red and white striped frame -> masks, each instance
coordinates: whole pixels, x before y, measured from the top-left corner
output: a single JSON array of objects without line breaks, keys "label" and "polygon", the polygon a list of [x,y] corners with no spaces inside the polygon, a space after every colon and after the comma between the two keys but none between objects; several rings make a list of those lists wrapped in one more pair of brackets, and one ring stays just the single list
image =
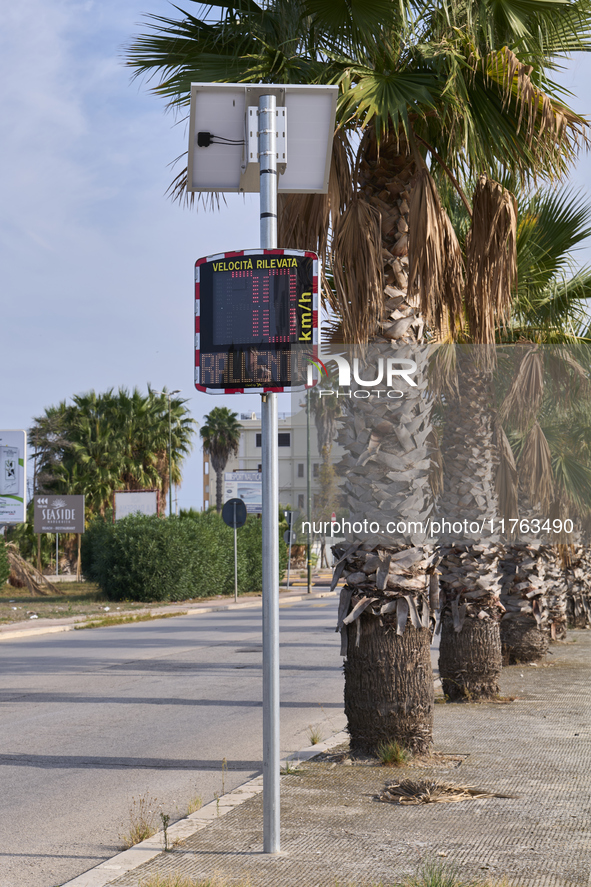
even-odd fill
[{"label": "red and white striped frame", "polygon": [[200,384],[200,266],[205,263],[218,260],[252,256],[285,256],[308,257],[313,259],[313,277],[312,334],[311,357],[317,359],[319,344],[318,313],[318,259],[315,253],[309,251],[290,249],[277,249],[271,250],[254,249],[246,250],[232,251],[200,258],[195,264],[195,373],[194,380],[196,389],[202,392],[215,395],[224,394],[262,393],[269,392],[287,393],[293,391],[304,390],[304,386],[287,387],[210,389]]}]

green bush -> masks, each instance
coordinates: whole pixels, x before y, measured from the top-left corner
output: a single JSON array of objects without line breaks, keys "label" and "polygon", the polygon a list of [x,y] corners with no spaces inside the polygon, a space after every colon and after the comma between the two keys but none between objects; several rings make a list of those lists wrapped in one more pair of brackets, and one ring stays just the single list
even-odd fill
[{"label": "green bush", "polygon": [[81,567],[82,573],[87,580],[93,582],[98,582],[98,576],[96,572],[98,565],[99,554],[101,550],[103,542],[108,536],[113,522],[99,517],[93,520],[88,526],[81,539]]},{"label": "green bush", "polygon": [[2,588],[6,583],[10,574],[10,569],[6,552],[4,539],[0,538],[0,588]]},{"label": "green bush", "polygon": [[[143,601],[174,600],[234,593],[234,549],[233,530],[226,526],[215,511],[200,513],[191,511],[169,519],[134,515],[114,523],[98,520],[93,522],[83,537],[82,550],[82,567],[85,577],[98,583],[105,594],[112,600],[130,599]],[[239,593],[259,591],[262,583],[261,522],[254,516],[248,518],[246,525],[237,531]],[[280,575],[287,566],[287,547],[280,540]]]}]

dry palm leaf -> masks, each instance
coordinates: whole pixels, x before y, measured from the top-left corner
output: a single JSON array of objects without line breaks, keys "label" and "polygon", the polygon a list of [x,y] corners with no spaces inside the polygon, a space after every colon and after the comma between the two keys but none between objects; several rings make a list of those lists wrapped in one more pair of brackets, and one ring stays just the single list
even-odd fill
[{"label": "dry palm leaf", "polygon": [[434,803],[449,803],[482,798],[515,798],[519,796],[492,792],[467,785],[458,785],[433,779],[416,780],[406,779],[396,783],[387,783],[383,791],[377,796],[377,800],[389,803],[394,803],[405,806]]},{"label": "dry palm leaf", "polygon": [[469,329],[473,342],[477,344],[494,344],[496,327],[508,321],[512,290],[517,274],[516,236],[517,230],[517,206],[514,196],[500,185],[483,174],[479,178],[473,200],[473,220],[467,239],[467,280],[466,307]]},{"label": "dry palm leaf", "polygon": [[356,196],[342,215],[336,219],[331,250],[331,262],[333,269],[335,286],[333,310],[341,317],[342,333],[346,342],[366,344],[377,328],[378,322],[382,319],[383,305],[382,255],[381,240],[381,214],[363,199]]},{"label": "dry palm leaf", "polygon": [[557,558],[559,559],[561,569],[565,570],[571,566],[572,562],[572,557],[574,550],[574,546],[566,543],[559,543],[556,547]]},{"label": "dry palm leaf", "polygon": [[518,518],[518,475],[513,453],[507,437],[501,425],[496,422],[495,427],[495,440],[499,461],[496,476],[496,489],[499,505],[499,515],[508,522]]},{"label": "dry palm leaf", "polygon": [[455,344],[447,343],[433,347],[433,356],[430,361],[428,370],[430,387],[438,396],[455,399],[460,397],[458,374],[458,350]]},{"label": "dry palm leaf", "polygon": [[43,595],[54,593],[59,595],[59,589],[34,567],[23,559],[14,543],[8,543],[6,546],[6,551],[11,572],[22,585],[26,587],[32,595],[38,594]]},{"label": "dry palm leaf", "polygon": [[454,328],[461,312],[464,277],[464,266],[459,244],[450,220],[441,204],[435,184],[428,170],[424,166],[419,172],[410,198],[408,239],[409,253],[409,294],[418,293],[420,298],[420,307],[427,323],[440,338],[446,338]]},{"label": "dry palm leaf", "polygon": [[539,503],[543,511],[547,512],[554,499],[553,475],[550,449],[545,436],[538,422],[535,422],[528,434],[519,461],[519,465],[523,486],[528,489],[530,498],[533,503]]},{"label": "dry palm leaf", "polygon": [[[339,129],[333,138],[332,155],[328,192],[324,194],[278,194],[278,240],[282,246],[288,248],[307,249],[317,252],[322,259],[327,258],[330,221],[342,214],[353,198],[353,178],[351,174],[351,151],[345,132]],[[329,302],[331,294],[327,294]]]},{"label": "dry palm leaf", "polygon": [[531,345],[518,365],[510,388],[500,409],[500,414],[503,420],[510,418],[514,420],[520,429],[526,428],[532,417],[536,415],[541,404],[544,391],[544,369],[542,353],[537,345]]},{"label": "dry palm leaf", "polygon": [[531,78],[533,68],[519,60],[515,54],[506,46],[500,50],[491,53],[482,61],[487,79],[496,82],[504,95],[504,105],[509,108],[513,102],[518,116],[518,131],[525,120],[527,127],[526,138],[538,159],[544,159],[544,165],[561,171],[567,162],[573,159],[578,143],[587,144],[586,120],[573,112],[568,107],[544,94]]}]

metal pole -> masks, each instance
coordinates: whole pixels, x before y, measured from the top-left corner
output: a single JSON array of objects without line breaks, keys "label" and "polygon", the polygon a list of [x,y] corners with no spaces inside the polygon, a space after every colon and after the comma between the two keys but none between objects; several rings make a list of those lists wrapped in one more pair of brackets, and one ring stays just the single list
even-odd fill
[{"label": "metal pole", "polygon": [[234,592],[235,604],[237,601],[238,594],[237,571],[237,537],[236,514],[236,501],[233,504],[233,515],[234,537]]},{"label": "metal pole", "polygon": [[168,455],[169,467],[169,517],[172,516],[172,446],[171,423],[171,395],[169,392],[168,397],[169,428],[169,451]]},{"label": "metal pole", "polygon": [[306,407],[307,429],[307,511],[308,521],[307,544],[307,575],[308,593],[311,593],[311,542],[310,525],[312,513],[311,508],[311,463],[310,440],[310,388],[306,392]]},{"label": "metal pole", "polygon": [[58,576],[59,570],[59,535],[60,534],[56,533],[56,568],[55,575]]},{"label": "metal pole", "polygon": [[292,536],[293,516],[293,512],[291,512],[291,520],[289,526],[289,545],[288,556],[287,579],[287,591],[289,591],[290,575],[290,569],[292,546]]},{"label": "metal pole", "polygon": [[[279,686],[279,598],[278,591],[279,569],[278,530],[278,426],[277,395],[273,393],[262,394],[261,434],[262,438],[262,547],[263,566],[262,587],[263,626],[263,852],[278,853],[280,849],[280,785]],[[259,97],[258,146],[260,173],[260,242],[263,249],[277,248],[277,173],[276,150],[276,100],[274,96],[263,95]]]}]

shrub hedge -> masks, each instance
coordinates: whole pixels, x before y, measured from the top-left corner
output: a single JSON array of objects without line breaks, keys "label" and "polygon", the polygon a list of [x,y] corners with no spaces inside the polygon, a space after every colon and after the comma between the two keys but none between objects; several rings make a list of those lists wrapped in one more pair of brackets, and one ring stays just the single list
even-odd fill
[{"label": "shrub hedge", "polygon": [[[234,563],[233,532],[215,511],[203,513],[191,511],[180,517],[164,518],[133,515],[114,523],[98,520],[93,522],[82,538],[82,569],[86,578],[99,584],[106,596],[112,600],[169,601],[223,594],[232,594],[234,590]],[[237,530],[238,566],[238,588],[240,593],[259,591],[262,583],[262,544],[261,521],[250,515],[245,526]],[[280,538],[280,576],[287,567],[287,546]]]},{"label": "shrub hedge", "polygon": [[2,588],[8,580],[10,573],[10,569],[6,552],[4,540],[0,538],[0,588]]}]

